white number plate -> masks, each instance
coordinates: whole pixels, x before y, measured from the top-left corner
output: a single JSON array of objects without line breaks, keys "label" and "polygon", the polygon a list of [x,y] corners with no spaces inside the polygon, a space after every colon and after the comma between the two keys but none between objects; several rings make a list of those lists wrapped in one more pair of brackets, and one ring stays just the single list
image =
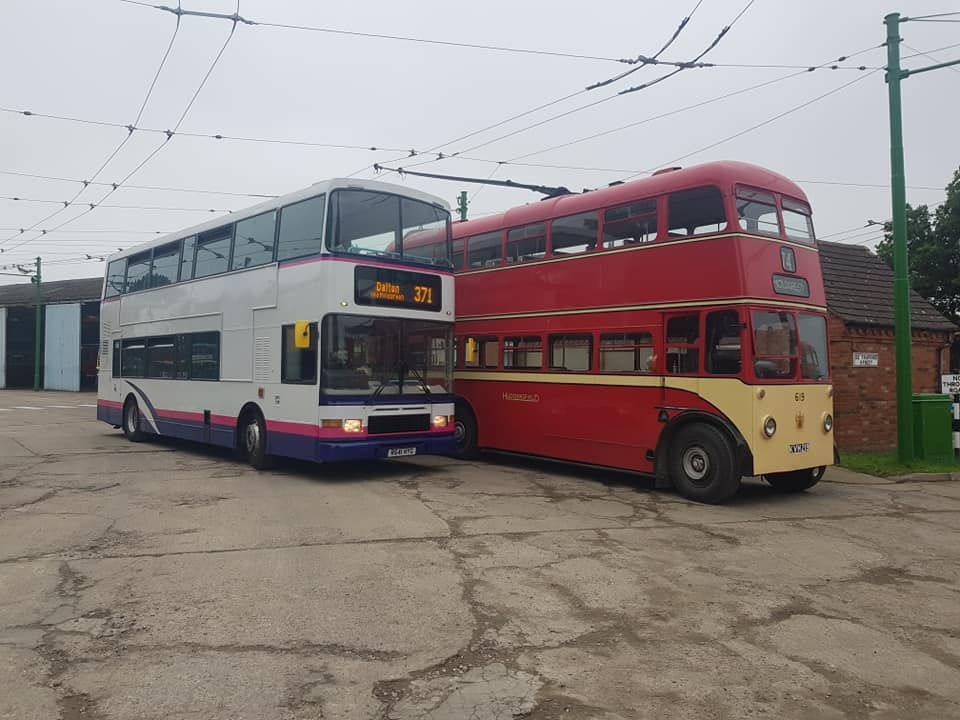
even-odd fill
[{"label": "white number plate", "polygon": [[403,447],[399,448],[389,448],[387,451],[387,457],[389,458],[396,457],[411,456],[415,455],[417,451],[417,447]]}]

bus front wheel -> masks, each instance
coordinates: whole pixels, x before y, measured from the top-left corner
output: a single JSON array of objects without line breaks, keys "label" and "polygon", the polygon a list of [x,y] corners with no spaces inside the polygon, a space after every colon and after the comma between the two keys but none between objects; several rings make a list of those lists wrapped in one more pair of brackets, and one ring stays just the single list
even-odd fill
[{"label": "bus front wheel", "polygon": [[241,423],[239,442],[239,448],[243,457],[257,470],[269,469],[272,465],[272,458],[266,453],[267,441],[267,433],[265,421],[259,411],[253,410],[246,412]]},{"label": "bus front wheel", "polygon": [[457,404],[455,408],[454,437],[455,436],[457,454],[466,458],[474,457],[477,453],[477,425],[475,417],[470,409],[465,405]]},{"label": "bus front wheel", "polygon": [[702,423],[694,423],[680,428],[670,445],[669,466],[669,476],[677,490],[687,499],[710,504],[719,504],[734,496],[739,489],[741,479],[737,465],[734,447],[725,434],[714,426]]},{"label": "bus front wheel", "polygon": [[812,487],[818,483],[822,477],[824,468],[812,468],[808,469],[777,473],[772,473],[764,475],[764,479],[773,487],[779,491],[793,493],[802,492]]},{"label": "bus front wheel", "polygon": [[130,442],[140,442],[144,439],[144,435],[140,428],[140,414],[138,405],[136,400],[133,396],[129,396],[124,404],[122,428],[125,436]]}]

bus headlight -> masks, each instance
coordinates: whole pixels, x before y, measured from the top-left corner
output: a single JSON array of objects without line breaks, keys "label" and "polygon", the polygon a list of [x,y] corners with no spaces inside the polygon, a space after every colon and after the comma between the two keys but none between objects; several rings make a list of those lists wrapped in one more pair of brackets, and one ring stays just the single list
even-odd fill
[{"label": "bus headlight", "polygon": [[763,421],[762,428],[764,434],[767,438],[771,438],[775,435],[777,428],[776,420],[771,416],[766,416]]},{"label": "bus headlight", "polygon": [[342,422],[342,427],[344,432],[353,433],[358,433],[362,432],[362,419],[344,419]]},{"label": "bus headlight", "polygon": [[823,428],[824,432],[828,433],[832,431],[833,425],[833,416],[829,413],[825,413],[823,416]]},{"label": "bus headlight", "polygon": [[448,417],[445,415],[435,415],[432,419],[432,424],[434,428],[446,428],[448,421]]}]

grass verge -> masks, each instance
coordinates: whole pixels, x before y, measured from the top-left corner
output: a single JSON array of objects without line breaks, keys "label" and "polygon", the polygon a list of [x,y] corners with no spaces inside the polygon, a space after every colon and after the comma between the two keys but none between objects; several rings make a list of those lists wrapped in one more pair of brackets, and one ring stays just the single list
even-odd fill
[{"label": "grass verge", "polygon": [[888,452],[884,453],[841,453],[841,466],[853,471],[881,477],[897,476],[913,473],[939,473],[960,472],[960,464],[955,462],[947,463],[934,463],[919,461],[909,464],[903,464],[898,461],[895,452]]}]

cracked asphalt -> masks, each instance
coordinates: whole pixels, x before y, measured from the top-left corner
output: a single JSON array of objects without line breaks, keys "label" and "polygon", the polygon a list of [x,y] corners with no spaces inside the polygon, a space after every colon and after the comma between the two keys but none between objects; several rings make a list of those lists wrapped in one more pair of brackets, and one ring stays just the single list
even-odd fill
[{"label": "cracked asphalt", "polygon": [[783,496],[761,483],[748,483],[737,500],[722,508],[694,505],[630,476],[514,459],[467,463],[442,457],[340,467],[289,463],[260,474],[220,452],[178,442],[128,443],[119,432],[95,421],[90,395],[0,392],[0,573],[0,717],[18,720],[408,718],[495,720],[509,718],[960,718],[960,483],[824,483],[806,495]]}]

